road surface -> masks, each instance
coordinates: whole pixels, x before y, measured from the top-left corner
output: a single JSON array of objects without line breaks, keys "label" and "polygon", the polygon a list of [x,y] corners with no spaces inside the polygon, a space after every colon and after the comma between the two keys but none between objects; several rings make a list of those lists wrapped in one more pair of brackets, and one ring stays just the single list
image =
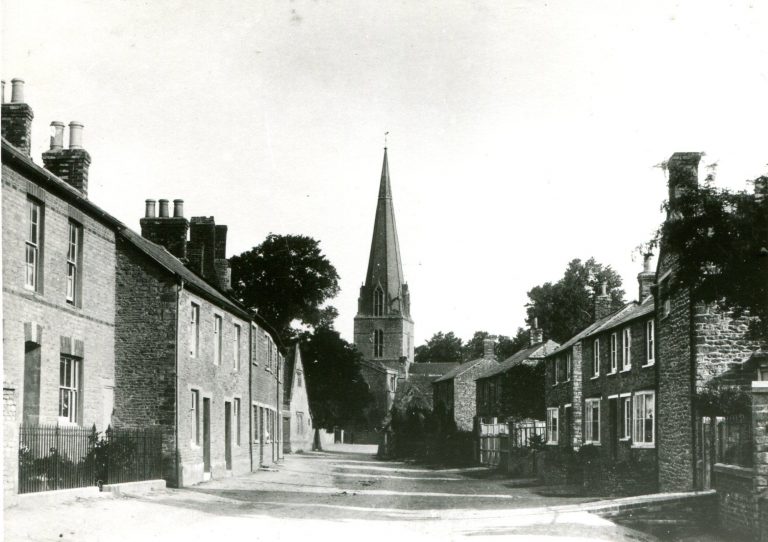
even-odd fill
[{"label": "road surface", "polygon": [[325,540],[362,542],[420,540],[495,540],[649,540],[653,538],[578,510],[574,505],[586,499],[541,496],[521,482],[492,475],[482,469],[430,469],[411,464],[376,460],[372,446],[336,446],[330,451],[287,456],[282,465],[243,476],[223,479],[180,490],[170,489],[143,496],[82,499],[76,502],[38,507],[21,506],[5,511],[4,540],[69,540],[88,541],[161,540],[270,541]]}]

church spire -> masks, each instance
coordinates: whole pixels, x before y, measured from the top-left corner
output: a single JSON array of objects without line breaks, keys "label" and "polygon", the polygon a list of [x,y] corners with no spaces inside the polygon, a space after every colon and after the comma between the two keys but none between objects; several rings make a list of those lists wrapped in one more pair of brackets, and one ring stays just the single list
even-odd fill
[{"label": "church spire", "polygon": [[[369,294],[373,301],[375,288],[380,287],[384,296],[384,312],[388,314],[398,313],[408,317],[410,310],[407,288],[404,280],[394,212],[388,162],[387,148],[385,147],[373,233],[365,284],[362,290]],[[366,308],[367,303],[363,302],[360,311],[367,312]],[[375,307],[371,306],[371,315]]]}]

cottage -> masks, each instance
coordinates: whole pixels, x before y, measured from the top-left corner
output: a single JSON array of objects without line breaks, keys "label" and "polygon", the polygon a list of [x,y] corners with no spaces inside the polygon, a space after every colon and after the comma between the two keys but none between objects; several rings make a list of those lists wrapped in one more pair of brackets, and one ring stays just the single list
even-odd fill
[{"label": "cottage", "polygon": [[476,412],[476,386],[475,379],[482,373],[498,363],[495,354],[495,344],[493,339],[485,339],[483,343],[484,352],[482,357],[462,364],[444,374],[433,382],[433,402],[435,411],[440,419],[441,429],[445,432],[457,431],[464,432],[472,431]]},{"label": "cottage", "polygon": [[478,417],[488,421],[495,419],[499,421],[511,419],[544,419],[544,399],[542,394],[538,393],[541,402],[531,401],[531,395],[520,390],[541,390],[544,385],[544,369],[543,364],[545,356],[554,351],[560,345],[552,340],[544,341],[542,331],[535,323],[529,333],[529,346],[517,352],[503,361],[490,367],[476,378],[476,412]]},{"label": "cottage", "polygon": [[292,453],[312,450],[314,430],[309,404],[306,385],[306,377],[300,351],[299,344],[290,347],[288,354],[285,359],[283,377],[283,406],[282,410],[283,438],[283,449],[285,453]]}]

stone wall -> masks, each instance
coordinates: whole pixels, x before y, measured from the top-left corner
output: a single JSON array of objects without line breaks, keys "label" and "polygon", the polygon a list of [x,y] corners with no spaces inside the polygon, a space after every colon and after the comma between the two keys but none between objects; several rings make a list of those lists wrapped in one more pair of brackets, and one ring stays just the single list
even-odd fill
[{"label": "stone wall", "polygon": [[473,363],[475,364],[454,378],[454,399],[453,404],[454,418],[458,431],[472,431],[474,426],[474,420],[476,413],[476,384],[475,379],[493,365],[498,362],[494,359],[488,359],[486,358]]},{"label": "stone wall", "polygon": [[757,504],[756,498],[753,492],[753,481],[754,473],[752,469],[729,465],[717,464],[714,469],[712,484],[718,495],[719,519],[721,527],[726,531],[746,539],[750,538],[755,527]]},{"label": "stone wall", "polygon": [[[688,491],[694,489],[695,444],[694,439],[693,387],[691,305],[688,291],[681,289],[663,297],[664,288],[658,287],[655,296],[655,305],[657,309],[657,328],[658,356],[657,364],[658,380],[657,417],[659,461],[659,482],[661,491]],[[665,276],[673,271],[676,259],[662,250],[657,271],[660,284],[664,284]],[[665,315],[664,302],[668,299],[669,313]]]},{"label": "stone wall", "polygon": [[[256,422],[268,430],[269,435],[266,439],[264,431],[259,431],[259,439],[253,445],[253,464],[255,468],[261,465],[269,465],[279,460],[282,445],[280,441],[281,421],[279,414],[282,409],[280,364],[278,360],[278,353],[277,348],[270,334],[259,326],[252,324],[252,347],[251,388],[252,392],[251,411],[251,418],[255,406],[263,420]],[[266,426],[268,417],[274,417],[275,421],[270,428]],[[272,345],[273,358],[271,364],[269,360],[270,344]],[[266,412],[272,412],[267,416]]]},{"label": "stone wall", "polygon": [[179,485],[177,477],[175,428],[176,424],[176,348],[177,286],[170,276],[153,261],[122,238],[118,244],[117,310],[115,392],[115,425],[129,427],[159,426],[163,428],[164,476],[170,486]]},{"label": "stone wall", "polygon": [[15,389],[12,385],[4,383],[3,392],[3,506],[7,507],[15,504],[17,491],[19,446],[18,437],[17,410],[17,395]]}]

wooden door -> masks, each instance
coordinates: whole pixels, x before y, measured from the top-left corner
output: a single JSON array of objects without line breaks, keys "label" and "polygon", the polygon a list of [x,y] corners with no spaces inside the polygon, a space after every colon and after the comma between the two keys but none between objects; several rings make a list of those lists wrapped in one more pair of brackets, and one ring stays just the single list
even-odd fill
[{"label": "wooden door", "polygon": [[203,448],[204,472],[211,473],[211,452],[210,448],[211,444],[210,433],[210,398],[203,398]]}]

